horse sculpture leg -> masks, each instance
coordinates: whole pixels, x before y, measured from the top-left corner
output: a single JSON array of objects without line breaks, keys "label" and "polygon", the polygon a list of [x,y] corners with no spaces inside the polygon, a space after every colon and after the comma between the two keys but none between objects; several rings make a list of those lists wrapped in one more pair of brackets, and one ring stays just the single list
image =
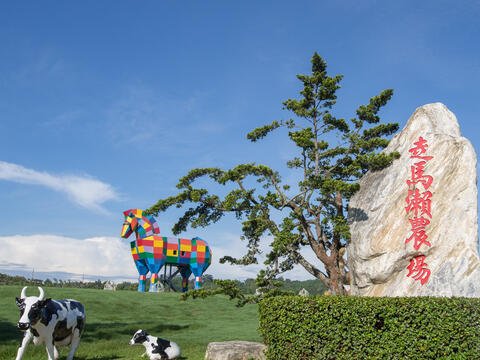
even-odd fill
[{"label": "horse sculpture leg", "polygon": [[192,266],[192,263],[191,266],[191,270],[193,273],[195,277],[194,282],[194,289],[196,290],[201,288],[202,280],[201,276],[202,276],[204,270],[203,266]]},{"label": "horse sculpture leg", "polygon": [[182,267],[180,271],[180,272],[182,279],[182,292],[184,292],[188,291],[188,279],[189,277],[192,273],[191,269],[188,267]]},{"label": "horse sculpture leg", "polygon": [[149,271],[144,260],[142,259],[140,260],[135,260],[135,264],[139,273],[139,278],[138,289],[136,289],[140,292],[145,292],[146,284],[146,276]]},{"label": "horse sculpture leg", "polygon": [[159,284],[158,273],[153,273],[151,274],[150,283],[150,287],[149,292],[159,292]]},{"label": "horse sculpture leg", "polygon": [[150,286],[149,292],[159,292],[160,290],[158,273],[165,263],[165,261],[161,259],[148,259],[151,260],[147,263],[149,269],[151,273]]},{"label": "horse sculpture leg", "polygon": [[195,276],[194,288],[195,290],[200,289],[202,284],[202,280],[201,276]]}]

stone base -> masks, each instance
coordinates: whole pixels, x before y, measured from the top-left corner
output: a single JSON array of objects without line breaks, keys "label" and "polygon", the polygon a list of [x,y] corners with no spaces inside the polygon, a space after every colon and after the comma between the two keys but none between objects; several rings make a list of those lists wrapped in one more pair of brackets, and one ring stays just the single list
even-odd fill
[{"label": "stone base", "polygon": [[208,344],[205,356],[205,360],[250,360],[248,359],[262,360],[266,359],[264,351],[267,347],[263,344],[255,342],[239,341],[230,341],[226,342],[213,342]]}]

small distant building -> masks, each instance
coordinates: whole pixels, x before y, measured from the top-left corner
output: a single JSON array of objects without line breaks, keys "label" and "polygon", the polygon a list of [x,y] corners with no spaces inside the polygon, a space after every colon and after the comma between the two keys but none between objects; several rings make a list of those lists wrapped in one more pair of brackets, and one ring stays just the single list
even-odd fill
[{"label": "small distant building", "polygon": [[299,295],[305,297],[310,295],[310,293],[304,288],[303,288],[299,291]]},{"label": "small distant building", "polygon": [[109,281],[106,281],[104,286],[104,290],[110,290],[115,291],[117,289],[117,285],[111,280],[107,280]]}]

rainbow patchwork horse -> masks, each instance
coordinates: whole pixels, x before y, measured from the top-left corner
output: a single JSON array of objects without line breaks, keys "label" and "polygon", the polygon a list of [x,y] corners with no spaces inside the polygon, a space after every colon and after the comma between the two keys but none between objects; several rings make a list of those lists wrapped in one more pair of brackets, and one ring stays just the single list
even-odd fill
[{"label": "rainbow patchwork horse", "polygon": [[135,231],[136,236],[136,240],[131,242],[131,249],[133,258],[139,274],[139,282],[138,291],[145,291],[146,275],[150,270],[151,276],[150,292],[158,292],[159,288],[158,277],[158,273],[165,264],[172,264],[178,266],[182,277],[182,292],[188,291],[188,278],[193,273],[195,277],[195,289],[200,289],[202,280],[201,277],[211,262],[211,252],[207,243],[203,240],[197,237],[192,239],[185,239],[159,236],[159,227],[153,216],[147,215],[143,215],[143,211],[139,209],[132,209],[124,212],[125,219],[120,237],[127,238]]}]

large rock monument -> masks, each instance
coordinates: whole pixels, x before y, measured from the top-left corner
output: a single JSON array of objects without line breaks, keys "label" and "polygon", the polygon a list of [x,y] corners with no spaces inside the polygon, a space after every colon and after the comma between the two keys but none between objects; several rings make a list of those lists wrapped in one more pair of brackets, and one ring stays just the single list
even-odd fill
[{"label": "large rock monument", "polygon": [[461,135],[456,116],[441,103],[426,104],[417,109],[408,121],[404,129],[393,137],[385,152],[397,151],[402,156],[391,166],[379,172],[369,172],[361,179],[359,192],[351,199],[349,206],[349,217],[352,239],[347,248],[348,264],[351,277],[351,291],[353,295],[372,296],[449,296],[480,297],[480,262],[478,250],[478,228],[476,170],[476,155],[471,143]]}]

